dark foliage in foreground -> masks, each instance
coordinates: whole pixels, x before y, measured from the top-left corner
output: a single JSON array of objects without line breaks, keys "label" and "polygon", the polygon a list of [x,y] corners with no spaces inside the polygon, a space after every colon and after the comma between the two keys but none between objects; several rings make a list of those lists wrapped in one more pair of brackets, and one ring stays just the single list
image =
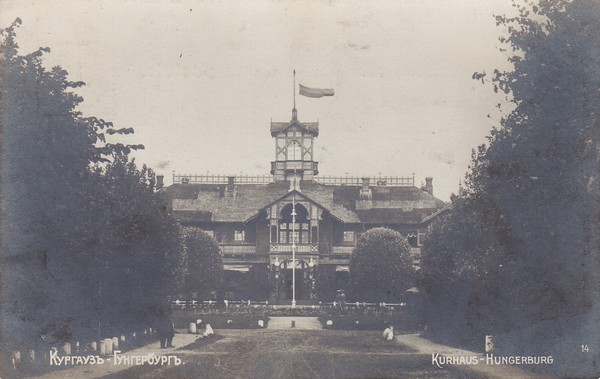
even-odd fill
[{"label": "dark foliage in foreground", "polygon": [[154,173],[145,167],[140,169],[126,155],[143,146],[108,142],[108,136],[133,133],[131,128],[118,129],[111,123],[95,117],[84,117],[76,108],[84,100],[71,90],[84,84],[68,81],[66,70],[56,67],[49,70],[43,66],[43,54],[50,50],[42,48],[28,55],[20,55],[15,40],[15,30],[21,22],[17,19],[10,27],[3,30],[0,45],[0,125],[2,169],[0,175],[2,208],[0,257],[1,261],[0,330],[3,349],[45,348],[67,340],[106,337],[106,333],[129,331],[150,320],[159,298],[169,287],[167,280],[174,269],[174,258],[180,249],[178,227],[167,212],[165,204],[154,191]]},{"label": "dark foliage in foreground", "polygon": [[[595,336],[589,336],[589,326],[598,324],[593,315],[598,310],[599,258],[598,231],[600,206],[598,185],[600,116],[600,3],[588,0],[541,0],[517,5],[520,15],[514,18],[497,16],[497,24],[507,28],[507,38],[501,38],[514,66],[511,72],[495,71],[491,80],[494,90],[505,92],[515,107],[490,133],[488,145],[479,147],[474,153],[464,192],[454,199],[452,212],[434,226],[422,250],[422,286],[429,301],[429,332],[454,336],[476,335],[481,342],[485,334],[503,334],[505,347],[512,353],[539,351],[540,346],[552,347],[554,352],[569,350],[574,356],[582,338],[593,342],[597,353],[598,327],[593,328]],[[489,80],[485,74],[474,74],[474,79]],[[557,333],[565,337],[559,344],[556,340]],[[577,323],[562,323],[568,319],[578,319]],[[546,325],[534,333],[535,325]],[[588,355],[587,366],[593,360]]]}]

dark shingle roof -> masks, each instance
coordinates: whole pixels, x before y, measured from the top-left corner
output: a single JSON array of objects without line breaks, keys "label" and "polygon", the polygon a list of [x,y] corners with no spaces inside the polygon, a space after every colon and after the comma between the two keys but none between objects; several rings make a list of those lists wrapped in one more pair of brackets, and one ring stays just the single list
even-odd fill
[{"label": "dark shingle roof", "polygon": [[[417,223],[445,206],[445,203],[426,192],[415,187],[371,187],[372,201],[360,201],[360,186],[332,186],[315,183],[301,182],[300,189],[302,195],[330,212],[332,216],[346,223]],[[172,207],[175,215],[181,221],[245,222],[255,216],[262,209],[287,195],[289,191],[289,182],[266,184],[236,184],[233,192],[228,192],[225,184],[175,184],[165,189],[165,193],[172,202]]]},{"label": "dark shingle roof", "polygon": [[289,183],[278,183],[276,184],[254,185],[236,185],[233,193],[227,193],[226,184],[174,184],[166,189],[167,195],[172,202],[172,207],[176,217],[179,217],[179,211],[207,211],[211,213],[211,221],[222,222],[243,222],[252,217],[265,205],[274,201],[286,194],[289,188]]}]

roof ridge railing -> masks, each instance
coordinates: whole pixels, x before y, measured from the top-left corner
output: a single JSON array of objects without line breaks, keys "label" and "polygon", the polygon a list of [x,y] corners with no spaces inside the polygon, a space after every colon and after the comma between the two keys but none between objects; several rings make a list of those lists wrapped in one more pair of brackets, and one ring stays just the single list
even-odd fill
[{"label": "roof ridge railing", "polygon": [[320,184],[329,185],[352,186],[362,186],[364,177],[365,178],[369,179],[369,186],[391,186],[395,187],[414,186],[415,180],[414,176],[380,176],[318,176],[313,179]]},{"label": "roof ridge railing", "polygon": [[213,174],[199,175],[177,174],[173,173],[173,183],[219,184],[229,184],[229,178],[234,178],[234,184],[266,184],[273,183],[273,176],[269,175],[221,175]]},{"label": "roof ridge railing", "polygon": [[[315,176],[314,181],[320,184],[338,186],[359,186],[363,185],[363,179],[368,177],[370,186],[405,187],[414,186],[415,180],[414,176],[383,176]],[[200,184],[226,184],[230,183],[230,178],[233,178],[233,183],[238,184],[269,184],[274,182],[273,176],[269,175],[231,175],[209,174],[201,175],[179,174],[173,173],[173,183],[181,183],[185,184],[189,183]]]}]

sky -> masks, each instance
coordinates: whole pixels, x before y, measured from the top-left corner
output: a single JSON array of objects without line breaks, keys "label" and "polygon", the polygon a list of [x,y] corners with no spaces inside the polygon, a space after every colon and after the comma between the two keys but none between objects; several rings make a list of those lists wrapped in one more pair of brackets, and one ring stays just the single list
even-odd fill
[{"label": "sky", "polygon": [[496,25],[494,15],[515,14],[511,0],[474,0],[306,1],[262,0],[253,1],[113,0],[0,0],[0,26],[6,27],[18,16],[23,22],[16,35],[23,55],[43,46],[52,49],[43,59],[48,68],[59,65],[69,72],[71,80],[83,80],[87,86],[76,90],[85,100],[78,108],[87,116],[95,116],[112,122],[118,127],[135,128],[135,135],[118,137],[118,141],[145,145],[145,151],[135,152],[136,162],[148,164],[170,184],[173,171],[179,174],[268,174],[276,151],[269,131],[270,121],[290,121],[293,104],[293,69],[298,83],[315,88],[333,88],[336,95],[319,99],[295,96],[300,122],[320,122],[320,135],[316,141],[315,160],[319,161],[320,175],[370,175],[415,176],[417,186],[428,176],[433,177],[434,195],[447,201],[467,171],[472,149],[485,142],[492,125],[497,125],[503,113],[495,105],[503,104],[504,113],[511,107],[504,95],[495,94],[490,86],[471,79],[474,72],[510,69],[506,53],[499,51],[498,37],[506,31]]}]

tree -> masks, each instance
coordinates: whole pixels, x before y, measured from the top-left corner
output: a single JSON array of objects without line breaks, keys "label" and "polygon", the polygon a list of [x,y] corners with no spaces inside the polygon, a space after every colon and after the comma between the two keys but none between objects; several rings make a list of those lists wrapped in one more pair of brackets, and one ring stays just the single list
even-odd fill
[{"label": "tree", "polygon": [[495,90],[502,90],[511,96],[516,108],[502,120],[501,126],[492,130],[488,148],[479,150],[468,178],[467,195],[472,198],[495,204],[509,227],[513,247],[510,251],[511,275],[509,282],[516,308],[521,309],[518,319],[524,324],[550,317],[563,317],[590,310],[594,291],[588,284],[596,282],[592,257],[598,250],[586,243],[585,231],[590,209],[598,204],[598,199],[592,196],[588,186],[598,169],[597,158],[599,136],[598,119],[600,100],[600,79],[596,73],[600,61],[600,40],[596,32],[600,26],[600,6],[597,2],[584,0],[572,1],[552,0],[531,4],[527,2],[519,6],[519,16],[514,18],[498,17],[497,22],[508,29],[508,37],[504,40],[512,54],[510,59],[515,68],[509,72],[495,72],[492,82]]},{"label": "tree", "polygon": [[93,117],[84,117],[76,108],[84,100],[71,90],[84,84],[69,81],[65,70],[57,66],[48,71],[43,65],[42,56],[50,50],[44,47],[28,55],[20,55],[14,31],[21,22],[18,18],[11,26],[1,31],[0,54],[0,150],[2,165],[0,172],[0,188],[2,207],[0,257],[1,261],[0,330],[5,348],[31,347],[41,334],[47,342],[67,340],[80,330],[96,331],[98,323],[118,325],[147,312],[147,306],[161,291],[164,283],[155,279],[167,277],[169,265],[166,259],[177,246],[177,226],[153,190],[153,174],[145,168],[140,171],[125,157],[129,152],[143,146],[107,142],[107,136],[133,133],[131,128],[116,129],[112,123]]},{"label": "tree", "polygon": [[[513,67],[509,72],[495,71],[490,81],[495,91],[503,91],[515,108],[490,133],[487,146],[481,146],[474,152],[465,187],[450,219],[435,226],[423,249],[425,270],[432,270],[423,280],[453,281],[471,285],[489,285],[505,294],[497,298],[496,314],[473,308],[471,317],[502,323],[514,331],[511,343],[530,352],[544,345],[535,329],[535,325],[543,325],[544,329],[562,329],[562,335],[582,336],[586,334],[598,310],[599,258],[598,237],[593,235],[598,223],[598,155],[600,127],[600,77],[597,72],[600,62],[600,39],[597,32],[600,27],[600,3],[589,0],[542,0],[535,2],[525,1],[515,3],[519,13],[516,17],[496,16],[497,24],[506,27],[507,36],[500,39]],[[446,270],[440,261],[461,262],[466,255],[477,267],[476,271],[491,269],[495,276],[492,284],[485,278],[473,280],[472,274],[456,272],[451,262]],[[438,307],[444,296],[436,296],[436,285],[429,284],[430,300]],[[553,335],[544,336],[557,350],[568,344],[564,341],[552,341]],[[481,248],[489,245],[494,252],[486,256]],[[486,75],[475,73],[474,78],[486,81]],[[464,247],[465,239],[476,239]]]},{"label": "tree", "polygon": [[199,299],[208,299],[211,291],[219,291],[222,284],[223,276],[223,265],[222,258],[218,244],[216,240],[205,232],[197,228],[189,227],[184,227],[182,231],[184,248],[184,262],[185,282],[184,289],[190,294],[194,292],[198,293]]},{"label": "tree", "polygon": [[[144,165],[140,170],[134,161],[123,155],[116,154],[112,162],[102,167],[97,167],[88,189],[91,219],[87,227],[86,260],[94,262],[90,267],[92,277],[97,279],[92,283],[88,283],[95,289],[95,313],[97,318],[114,327],[118,326],[122,327],[146,321],[154,307],[177,287],[176,278],[178,259],[183,249],[178,224],[168,212],[166,203],[162,196],[154,191],[154,173]],[[86,262],[80,263],[85,268]]]},{"label": "tree", "polygon": [[353,296],[358,300],[369,301],[392,301],[399,300],[404,291],[414,285],[414,279],[415,271],[409,243],[400,233],[387,228],[373,228],[364,233],[359,240],[350,261],[350,278]]},{"label": "tree", "polygon": [[453,197],[451,210],[434,222],[421,250],[419,281],[419,287],[426,297],[428,308],[424,319],[430,333],[447,336],[456,342],[461,340],[467,342],[473,339],[480,340],[483,334],[495,334],[506,330],[509,319],[506,314],[507,299],[502,285],[506,271],[506,247],[502,237],[505,233],[500,226],[501,221],[489,222],[497,214],[490,205],[484,207],[468,198]]}]

